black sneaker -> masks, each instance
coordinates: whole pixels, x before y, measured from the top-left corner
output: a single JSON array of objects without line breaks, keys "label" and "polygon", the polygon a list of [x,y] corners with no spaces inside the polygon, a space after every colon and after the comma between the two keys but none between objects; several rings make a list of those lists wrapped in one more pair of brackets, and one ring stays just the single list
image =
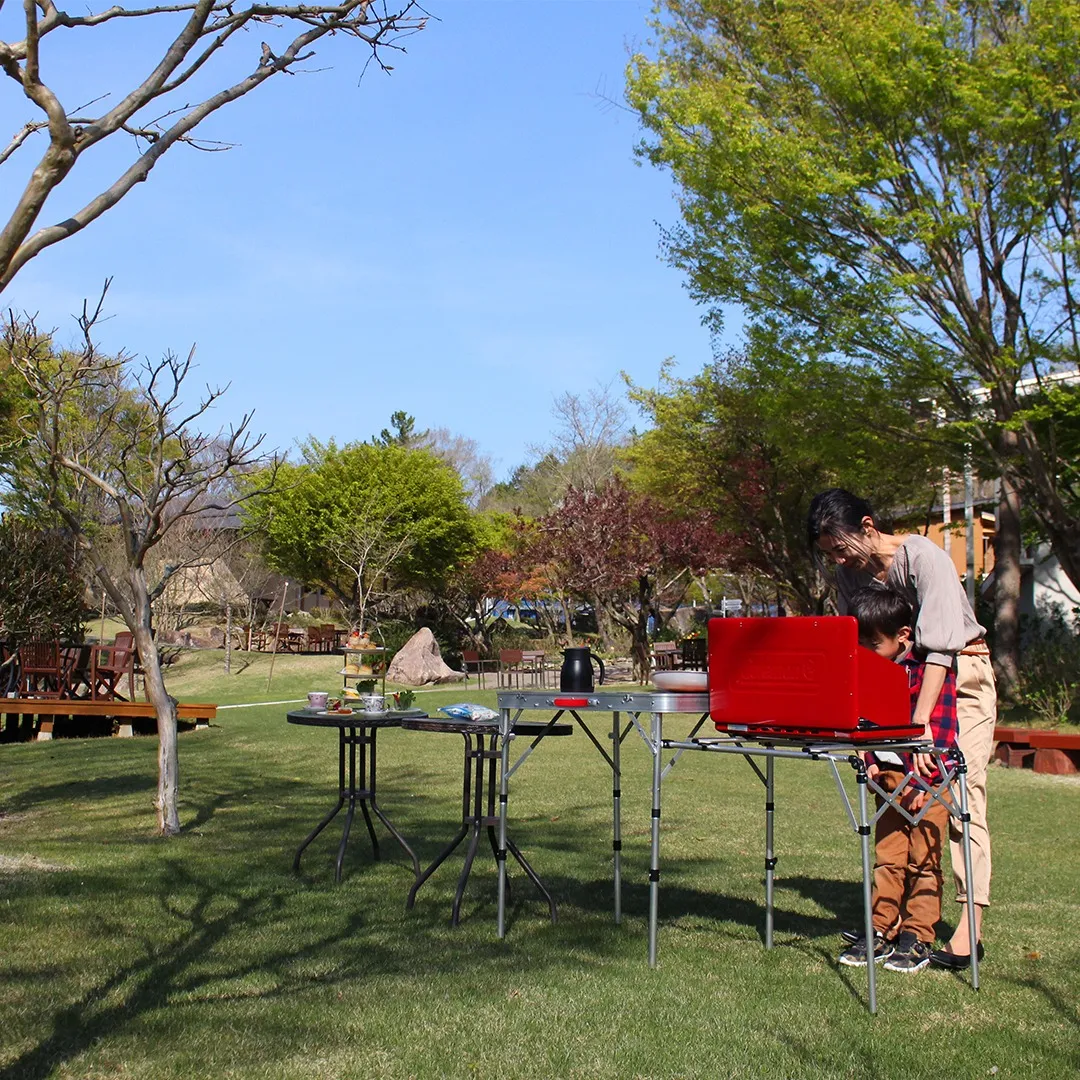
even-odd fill
[{"label": "black sneaker", "polygon": [[932,948],[929,944],[919,941],[915,934],[909,931],[901,931],[894,944],[893,952],[883,964],[886,970],[904,973],[915,973],[929,965]]},{"label": "black sneaker", "polygon": [[[845,966],[866,966],[868,954],[865,936],[860,935],[857,941],[851,944],[839,954],[838,963]],[[893,945],[884,938],[879,932],[875,932],[874,937],[873,959],[875,963],[881,963],[893,953]]]}]

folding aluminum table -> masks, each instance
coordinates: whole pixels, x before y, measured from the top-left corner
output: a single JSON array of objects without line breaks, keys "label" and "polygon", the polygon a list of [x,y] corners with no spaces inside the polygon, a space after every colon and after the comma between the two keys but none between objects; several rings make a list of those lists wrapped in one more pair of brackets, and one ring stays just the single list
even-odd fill
[{"label": "folding aluminum table", "polygon": [[[567,714],[577,721],[612,769],[615,921],[621,922],[621,895],[620,746],[631,728],[636,729],[652,756],[651,845],[649,879],[648,963],[656,967],[660,868],[661,783],[685,751],[741,755],[765,786],[765,873],[766,895],[765,948],[773,947],[773,885],[777,859],[774,846],[774,764],[777,758],[826,762],[832,774],[852,828],[859,837],[862,859],[864,920],[868,941],[873,935],[871,911],[872,871],[870,838],[875,822],[889,804],[912,820],[920,820],[925,809],[913,817],[899,805],[899,792],[891,797],[869,778],[858,751],[878,749],[931,752],[938,766],[941,778],[929,794],[961,822],[966,879],[970,881],[970,845],[965,762],[956,750],[949,759],[923,742],[891,740],[880,744],[846,742],[811,734],[793,739],[755,735],[698,736],[700,730],[709,720],[709,693],[644,692],[583,694],[499,692],[501,759],[499,822],[499,848],[505,850],[508,780],[533,751],[539,739],[511,763],[514,727],[524,711],[552,711],[551,725]],[[589,711],[611,713],[612,755],[608,755],[581,716]],[[674,712],[699,716],[686,740],[668,740],[663,735],[663,717]],[[498,901],[498,935],[505,936],[505,858],[501,856]],[[855,773],[858,790],[855,805],[844,785],[838,765],[847,764]],[[977,944],[973,924],[969,925],[972,986],[978,988]],[[867,964],[869,1009],[877,1012],[875,964]],[[883,798],[883,806],[871,813],[867,789]],[[624,712],[630,719],[624,728],[621,717]],[[764,758],[764,771],[753,759]],[[666,751],[675,751],[665,765]]]}]

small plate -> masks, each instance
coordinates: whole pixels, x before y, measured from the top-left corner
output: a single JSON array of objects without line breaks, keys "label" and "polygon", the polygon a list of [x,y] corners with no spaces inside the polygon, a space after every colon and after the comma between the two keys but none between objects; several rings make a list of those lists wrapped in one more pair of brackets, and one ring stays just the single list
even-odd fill
[{"label": "small plate", "polygon": [[671,672],[658,672],[653,675],[652,682],[658,689],[675,692],[706,692],[708,688],[708,673],[703,671],[675,671]]}]

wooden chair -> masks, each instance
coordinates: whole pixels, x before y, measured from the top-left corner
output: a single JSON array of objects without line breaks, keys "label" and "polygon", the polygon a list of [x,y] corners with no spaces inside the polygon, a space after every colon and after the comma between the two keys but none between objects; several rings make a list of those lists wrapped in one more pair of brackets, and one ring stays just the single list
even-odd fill
[{"label": "wooden chair", "polygon": [[707,670],[707,640],[703,638],[687,638],[680,643],[681,665],[682,669],[699,670]]},{"label": "wooden chair", "polygon": [[[113,645],[98,645],[93,647],[91,657],[90,695],[93,700],[135,701],[136,652],[131,631],[117,632]],[[126,676],[128,687],[128,698],[122,696],[119,687]]]},{"label": "wooden chair", "polygon": [[20,695],[25,697],[58,698],[64,697],[67,686],[64,664],[58,640],[48,641],[30,641],[22,643],[18,648],[20,675]]},{"label": "wooden chair", "polygon": [[290,628],[288,623],[273,623],[269,635],[272,639],[276,639],[276,651],[280,653],[288,652],[290,653],[295,651],[293,642],[290,635]]},{"label": "wooden chair", "polygon": [[18,648],[9,641],[0,641],[0,696],[7,697],[9,693],[18,693],[20,681],[18,661]]},{"label": "wooden chair", "polygon": [[74,698],[89,698],[92,692],[93,678],[92,672],[93,654],[93,645],[65,645],[60,648],[61,662],[63,666],[64,682],[67,689],[66,696]]},{"label": "wooden chair", "polygon": [[680,666],[681,654],[677,642],[655,642],[653,648],[652,656],[654,669],[658,671],[675,670]]},{"label": "wooden chair", "polygon": [[481,657],[479,651],[473,650],[462,650],[462,664],[467,676],[471,673],[476,674],[480,690],[485,688],[485,673],[489,671],[498,673],[500,666],[500,660]]},{"label": "wooden chair", "polygon": [[544,687],[546,670],[546,656],[542,650],[522,650],[522,678],[527,679],[533,686],[540,688]]},{"label": "wooden chair", "polygon": [[504,649],[499,651],[498,686],[512,687],[516,679],[516,684],[520,689],[523,664],[523,650]]}]

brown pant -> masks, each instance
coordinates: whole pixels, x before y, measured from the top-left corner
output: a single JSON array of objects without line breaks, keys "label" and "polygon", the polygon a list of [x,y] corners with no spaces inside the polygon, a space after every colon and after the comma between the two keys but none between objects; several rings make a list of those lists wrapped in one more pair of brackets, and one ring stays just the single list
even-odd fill
[{"label": "brown pant", "polygon": [[[990,901],[991,856],[987,817],[987,772],[993,749],[993,736],[997,713],[996,685],[988,649],[984,655],[957,655],[957,714],[959,726],[958,745],[964,755],[967,766],[966,782],[970,817],[969,829],[972,861],[972,898],[977,905],[986,906]],[[950,822],[950,857],[957,890],[957,900],[963,902],[968,897],[965,885],[961,825],[953,818]]]},{"label": "brown pant", "polygon": [[[936,937],[936,924],[940,918],[943,883],[942,872],[942,854],[949,811],[935,800],[915,826],[894,808],[888,807],[877,821],[875,837],[875,862],[872,907],[874,929],[889,938],[898,922],[900,930],[912,931],[920,941],[932,944]],[[886,792],[893,793],[905,775],[904,769],[883,767],[876,781]],[[879,808],[884,801],[877,797]]]}]

